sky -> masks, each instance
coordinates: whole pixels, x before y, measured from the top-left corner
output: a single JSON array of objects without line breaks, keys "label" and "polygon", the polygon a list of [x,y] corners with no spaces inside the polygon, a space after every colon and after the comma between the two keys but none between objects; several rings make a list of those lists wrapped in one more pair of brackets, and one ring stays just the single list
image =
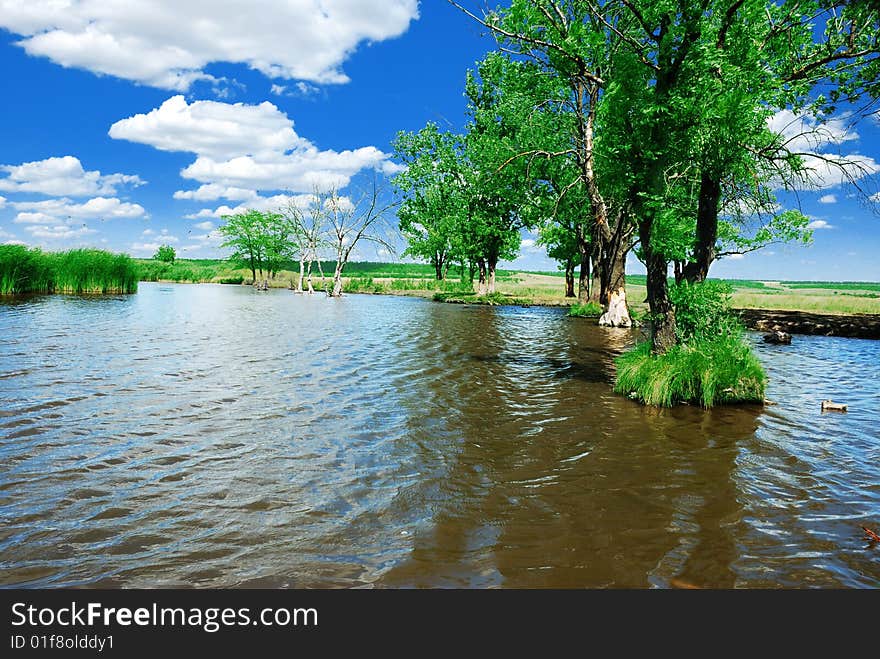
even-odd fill
[{"label": "sky", "polygon": [[[179,0],[85,0],[78,2],[0,0],[0,61],[6,98],[0,108],[0,243],[20,243],[55,250],[88,245],[149,258],[163,242],[173,245],[182,258],[224,257],[215,229],[222,215],[247,208],[273,209],[289,201],[300,204],[317,185],[353,190],[377,172],[394,174],[391,142],[399,130],[417,130],[430,121],[460,131],[466,122],[463,92],[466,71],[495,45],[479,26],[443,0],[254,0],[250,2]],[[728,278],[880,281],[880,194],[870,201],[818,164],[815,188],[779,194],[781,206],[799,209],[810,217],[815,239],[810,246],[774,246],[737,258],[726,258],[714,264],[711,275]],[[853,124],[843,112],[822,130],[822,139],[802,144],[805,151],[841,154],[878,173],[861,181],[870,191],[880,190],[880,123],[877,116]],[[557,269],[532,235],[524,232],[520,258],[507,266],[533,270]],[[781,110],[773,119],[778,130],[796,135],[811,121]],[[365,247],[358,256],[368,261],[392,258]],[[633,256],[627,270],[644,272]]]}]

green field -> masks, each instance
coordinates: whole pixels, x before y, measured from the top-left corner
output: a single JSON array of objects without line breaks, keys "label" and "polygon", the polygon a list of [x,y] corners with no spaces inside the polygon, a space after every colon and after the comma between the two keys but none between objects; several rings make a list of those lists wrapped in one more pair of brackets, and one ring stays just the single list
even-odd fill
[{"label": "green field", "polygon": [[[726,280],[733,290],[733,303],[735,307],[841,314],[867,313],[880,315],[880,282],[829,282]],[[467,285],[459,282],[457,269],[450,270],[448,282],[436,282],[432,266],[426,264],[397,263],[351,262],[345,268],[347,292],[412,295],[431,297],[438,293],[466,300]],[[218,283],[250,283],[250,272],[224,260],[177,260],[173,265],[149,259],[136,259],[143,281],[207,282]],[[565,298],[562,272],[547,272],[499,270],[497,274],[498,295],[492,299],[496,302],[523,303],[560,306],[569,306],[573,300]],[[627,294],[630,306],[637,311],[644,311],[646,290],[644,275],[628,275],[627,280]],[[269,282],[272,287],[288,288],[295,285],[298,278],[298,263],[291,262]],[[316,289],[322,289],[318,268],[313,267],[313,279]],[[333,263],[325,262],[321,265],[328,276],[333,270]]]}]

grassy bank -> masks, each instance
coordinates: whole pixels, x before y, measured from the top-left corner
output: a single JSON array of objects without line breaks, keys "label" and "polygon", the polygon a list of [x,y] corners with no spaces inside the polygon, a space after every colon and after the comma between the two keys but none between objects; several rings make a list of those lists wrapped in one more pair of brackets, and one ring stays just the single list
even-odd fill
[{"label": "grassy bank", "polygon": [[[732,289],[731,304],[738,308],[802,311],[838,314],[880,314],[880,283],[726,280]],[[346,265],[346,291],[433,297],[434,293],[472,293],[469,283],[460,284],[457,269],[450,270],[447,282],[436,282],[432,267],[426,264],[353,262]],[[507,300],[501,303],[559,306],[571,307],[573,299],[564,297],[564,280],[562,273],[499,270],[497,274],[497,296],[492,300]],[[146,259],[137,259],[141,281],[210,282],[219,283],[240,281],[247,284],[251,279],[251,272],[224,260],[196,260],[178,259],[173,265]],[[631,274],[627,279],[627,296],[630,307],[637,313],[645,313],[645,276]],[[290,262],[270,282],[271,287],[288,288],[298,280],[298,263]],[[312,272],[316,288],[323,288],[316,266]],[[479,303],[474,297],[455,297],[456,301]],[[332,273],[333,263],[325,262],[323,266],[325,273]]]},{"label": "grassy bank", "polygon": [[39,293],[68,293],[75,294],[88,293],[103,294],[136,292],[140,271],[132,258],[124,254],[117,254],[95,249],[76,249],[63,252],[52,253],[17,245],[0,245],[0,295],[13,295]]}]

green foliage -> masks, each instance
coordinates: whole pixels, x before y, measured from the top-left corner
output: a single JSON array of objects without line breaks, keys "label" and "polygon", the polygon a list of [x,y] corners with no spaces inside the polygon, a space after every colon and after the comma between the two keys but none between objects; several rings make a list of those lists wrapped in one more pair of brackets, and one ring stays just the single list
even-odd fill
[{"label": "green foliage", "polygon": [[244,277],[239,276],[237,277],[225,277],[220,279],[219,283],[224,284],[236,285],[240,285],[244,282]]},{"label": "green foliage", "polygon": [[0,294],[51,293],[102,293],[134,293],[137,289],[139,270],[135,262],[128,255],[112,253],[95,249],[77,249],[56,253],[49,253],[16,245],[0,246]]},{"label": "green foliage", "polygon": [[0,294],[7,295],[43,292],[51,292],[53,272],[52,255],[44,253],[38,249],[30,249],[21,245],[0,245]]},{"label": "green foliage", "polygon": [[568,315],[574,317],[599,318],[603,313],[603,308],[599,305],[593,302],[588,302],[583,304],[574,304],[570,307]]},{"label": "green foliage", "polygon": [[726,282],[710,281],[694,284],[683,282],[670,288],[670,298],[675,307],[677,337],[680,342],[686,343],[696,340],[705,340],[722,335],[739,335],[742,329],[731,311],[731,287]]},{"label": "green foliage", "polygon": [[729,334],[678,345],[661,355],[652,354],[650,342],[640,344],[617,359],[616,392],[628,395],[649,405],[669,407],[679,403],[695,403],[707,408],[720,404],[744,402],[763,402],[766,383],[766,376],[760,363],[741,336]]},{"label": "green foliage", "polygon": [[165,244],[159,247],[153,258],[154,259],[161,262],[174,263],[176,257],[176,253],[174,249],[171,245]]}]

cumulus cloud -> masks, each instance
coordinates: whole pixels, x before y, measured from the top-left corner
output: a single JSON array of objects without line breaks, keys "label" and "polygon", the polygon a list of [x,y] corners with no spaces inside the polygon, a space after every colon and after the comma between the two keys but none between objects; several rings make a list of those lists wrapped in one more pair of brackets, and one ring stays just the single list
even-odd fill
[{"label": "cumulus cloud", "polygon": [[25,227],[25,231],[29,233],[35,238],[50,240],[68,240],[74,238],[78,238],[98,232],[86,226],[75,228],[66,224],[59,224],[54,226],[46,225],[33,225]]},{"label": "cumulus cloud", "polygon": [[[312,194],[306,194],[294,195],[280,194],[267,197],[258,196],[246,203],[233,207],[226,205],[222,205],[216,208],[204,208],[195,213],[186,215],[186,219],[220,218],[224,216],[247,212],[248,210],[273,211],[291,204],[302,210],[306,210],[316,197]],[[204,222],[195,226],[199,228],[211,222]],[[341,199],[348,201],[346,197]]]},{"label": "cumulus cloud", "polygon": [[344,151],[320,150],[308,140],[297,135],[292,121],[272,103],[264,102],[258,105],[230,104],[214,101],[195,101],[189,104],[183,96],[175,96],[165,101],[159,108],[118,121],[111,126],[109,133],[111,137],[150,145],[160,150],[190,152],[197,156],[195,161],[181,172],[181,176],[204,184],[195,191],[178,191],[175,196],[179,199],[219,198],[231,193],[234,200],[246,199],[246,191],[287,189],[296,192],[307,192],[316,188],[345,187],[356,173],[367,168],[383,169],[387,174],[397,167],[388,162],[388,155],[373,146]]},{"label": "cumulus cloud", "polygon": [[257,191],[248,189],[231,187],[214,184],[205,184],[194,190],[180,191],[176,191],[173,196],[175,199],[184,200],[209,201],[217,200],[223,198],[231,200],[246,200],[258,197]]},{"label": "cumulus cloud", "polygon": [[28,192],[56,196],[114,195],[119,185],[140,185],[144,183],[138,176],[117,173],[104,175],[99,171],[86,171],[77,157],[69,156],[51,157],[44,160],[23,163],[19,165],[0,165],[0,172],[5,172],[5,176],[0,177],[0,190],[12,192]]},{"label": "cumulus cloud", "polygon": [[6,204],[7,200],[5,197],[1,196],[0,197],[0,208],[3,208]]},{"label": "cumulus cloud", "polygon": [[205,221],[195,224],[194,227],[203,231],[209,232],[214,230],[215,224],[209,221]]},{"label": "cumulus cloud", "polygon": [[68,198],[51,199],[37,202],[10,202],[11,206],[19,211],[13,221],[17,223],[32,224],[41,224],[76,218],[85,218],[108,219],[141,217],[146,214],[145,209],[138,204],[121,201],[117,198],[95,197],[83,203],[76,203]]},{"label": "cumulus cloud", "polygon": [[[800,189],[827,189],[880,172],[880,164],[872,158],[855,153],[842,154],[839,147],[845,143],[858,140],[860,135],[850,126],[848,116],[820,119],[807,114],[797,114],[789,110],[781,110],[768,119],[768,128],[782,137],[782,148],[786,151],[800,155],[803,161],[804,171],[801,179],[793,184]],[[835,152],[829,149],[838,147]]]},{"label": "cumulus cloud", "polygon": [[807,226],[808,229],[817,230],[828,229],[832,229],[835,227],[827,222],[826,220],[817,219],[810,222]]},{"label": "cumulus cloud", "polygon": [[833,204],[837,202],[837,197],[833,194],[827,194],[820,197],[818,201],[823,204]]},{"label": "cumulus cloud", "polygon": [[0,26],[22,37],[17,43],[30,55],[46,57],[63,66],[81,68],[161,88],[185,92],[197,80],[216,80],[203,70],[211,62],[242,63],[272,78],[305,80],[321,83],[343,83],[349,80],[340,67],[362,42],[377,42],[402,35],[418,15],[418,0],[254,0],[244,11],[239,3],[222,2],[206,3],[195,0],[130,0],[123,2],[32,0],[26,2],[0,0]]},{"label": "cumulus cloud", "polygon": [[880,192],[874,194],[869,197],[870,201],[877,202],[875,203],[880,203]]},{"label": "cumulus cloud", "polygon": [[285,94],[286,90],[286,86],[276,84],[272,84],[270,88],[270,94],[281,96]]}]

